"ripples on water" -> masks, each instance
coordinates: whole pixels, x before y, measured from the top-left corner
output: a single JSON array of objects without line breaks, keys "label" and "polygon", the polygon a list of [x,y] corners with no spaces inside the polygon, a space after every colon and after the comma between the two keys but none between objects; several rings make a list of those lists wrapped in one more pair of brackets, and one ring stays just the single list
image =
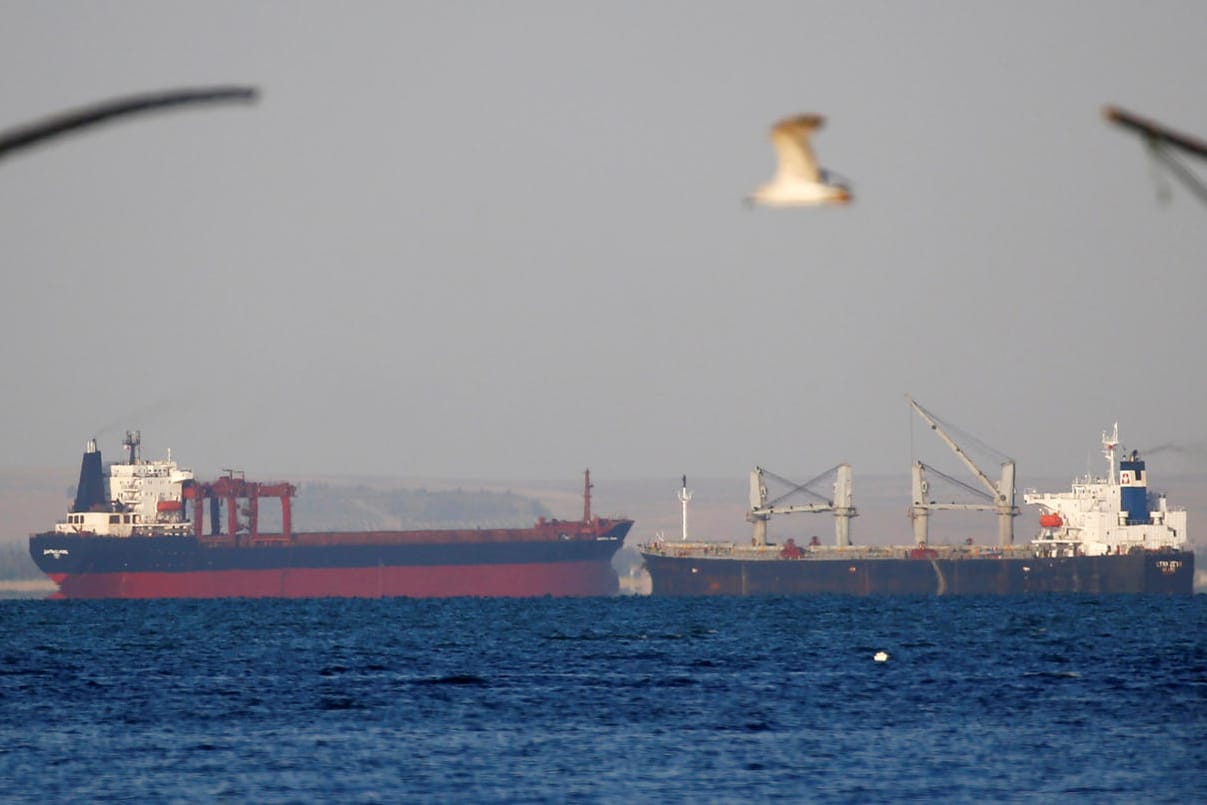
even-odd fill
[{"label": "ripples on water", "polygon": [[0,601],[0,798],[12,802],[73,801],[538,801],[962,801],[1207,802],[1207,597],[1056,597],[1007,599],[847,598],[686,599],[80,602]]}]

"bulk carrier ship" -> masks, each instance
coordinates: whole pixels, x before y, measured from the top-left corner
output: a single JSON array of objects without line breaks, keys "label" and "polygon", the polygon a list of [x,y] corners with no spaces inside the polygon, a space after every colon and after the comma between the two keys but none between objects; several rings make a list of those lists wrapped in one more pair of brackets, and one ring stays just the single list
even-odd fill
[{"label": "bulk carrier ship", "polygon": [[[910,515],[914,526],[914,545],[893,547],[853,547],[849,537],[850,519],[858,514],[852,503],[851,465],[840,465],[777,500],[768,501],[764,469],[752,471],[749,519],[755,530],[748,546],[730,542],[692,542],[687,540],[687,504],[691,497],[685,479],[679,496],[683,509],[683,533],[681,541],[660,538],[639,547],[656,595],[777,595],[842,594],[1003,595],[1037,593],[1141,593],[1192,594],[1194,555],[1187,540],[1187,511],[1168,507],[1165,496],[1149,490],[1146,464],[1136,450],[1116,458],[1119,447],[1118,426],[1102,441],[1107,475],[1077,479],[1067,493],[1025,492],[1023,502],[1040,508],[1039,534],[1026,545],[1013,545],[1013,518],[1020,513],[1014,502],[1014,462],[1003,461],[1000,480],[993,482],[982,472],[928,411],[910,399],[912,406],[971,470],[984,490],[982,503],[937,503],[931,496],[926,464],[914,462]],[[928,542],[928,521],[932,510],[990,510],[998,515],[998,545],[981,546],[970,539],[959,545],[935,545]],[[804,545],[789,537],[781,546],[767,541],[767,524],[772,515],[831,512],[836,521],[836,545],[823,547],[815,536]],[[832,474],[834,497],[827,499],[807,488]],[[784,498],[805,490],[821,501],[799,505],[784,504]]]},{"label": "bulk carrier ship", "polygon": [[[126,433],[126,461],[105,467],[95,440],[90,440],[83,456],[76,498],[67,516],[50,531],[29,537],[32,560],[60,587],[56,598],[105,598],[318,597],[581,596],[610,595],[618,592],[618,577],[610,563],[632,525],[632,519],[592,517],[590,471],[585,474],[583,518],[577,522],[542,518],[530,528],[490,528],[451,530],[342,532],[294,532],[291,521],[291,500],[297,492],[292,484],[251,482],[232,473],[213,482],[201,482],[171,459],[145,461],[140,457],[140,434]],[[259,530],[259,505],[263,499],[278,499],[281,507],[281,531],[268,534]]]}]

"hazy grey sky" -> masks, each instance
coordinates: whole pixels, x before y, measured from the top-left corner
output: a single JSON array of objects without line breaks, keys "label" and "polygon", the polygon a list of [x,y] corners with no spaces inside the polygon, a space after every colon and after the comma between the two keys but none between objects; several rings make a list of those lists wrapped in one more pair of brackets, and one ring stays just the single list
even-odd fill
[{"label": "hazy grey sky", "polygon": [[[904,392],[1019,461],[1019,478],[1083,471],[1101,430],[1118,418],[1126,445],[1204,441],[1207,209],[1177,185],[1164,205],[1140,142],[1100,117],[1109,102],[1207,138],[1207,3],[431,3],[1,2],[0,129],[112,95],[183,86],[249,82],[263,91],[257,107],[190,109],[116,123],[0,163],[3,275],[0,314],[4,465],[72,465],[89,435],[113,458],[124,428],[141,428],[147,454],[173,453],[200,472],[235,465],[258,477],[323,472],[506,479],[572,477],[588,464],[598,476],[740,475],[755,463],[802,478],[845,460],[860,473],[907,472],[912,432]],[[819,111],[829,122],[814,142],[821,162],[853,180],[857,201],[847,209],[745,211],[740,199],[774,169],[766,130],[779,116]]]}]

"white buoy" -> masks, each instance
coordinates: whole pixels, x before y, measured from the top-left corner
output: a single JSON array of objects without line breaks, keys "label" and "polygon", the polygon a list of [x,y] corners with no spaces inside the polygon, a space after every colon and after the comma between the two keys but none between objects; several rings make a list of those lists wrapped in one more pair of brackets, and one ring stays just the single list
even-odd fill
[{"label": "white buoy", "polygon": [[890,654],[882,650],[876,652],[873,658],[875,662],[886,662],[889,658]]}]

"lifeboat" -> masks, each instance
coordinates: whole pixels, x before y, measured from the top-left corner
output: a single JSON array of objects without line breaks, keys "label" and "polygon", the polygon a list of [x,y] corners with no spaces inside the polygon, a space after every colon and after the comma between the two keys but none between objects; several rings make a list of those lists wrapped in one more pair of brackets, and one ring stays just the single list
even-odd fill
[{"label": "lifeboat", "polygon": [[157,502],[156,509],[159,512],[177,512],[182,510],[183,505],[181,501],[173,500],[161,500]]},{"label": "lifeboat", "polygon": [[1063,521],[1058,513],[1042,514],[1039,521],[1041,527],[1048,528],[1055,528],[1063,526]]}]

